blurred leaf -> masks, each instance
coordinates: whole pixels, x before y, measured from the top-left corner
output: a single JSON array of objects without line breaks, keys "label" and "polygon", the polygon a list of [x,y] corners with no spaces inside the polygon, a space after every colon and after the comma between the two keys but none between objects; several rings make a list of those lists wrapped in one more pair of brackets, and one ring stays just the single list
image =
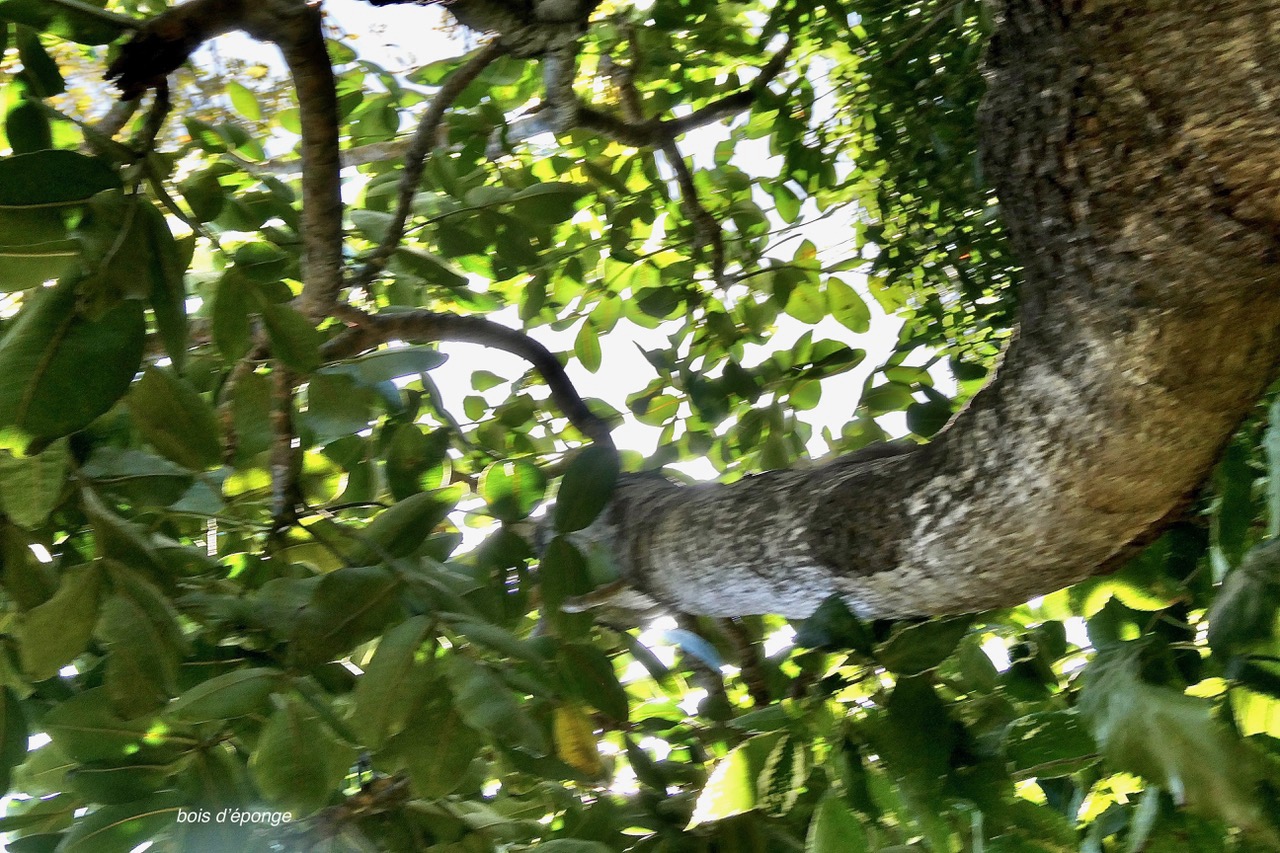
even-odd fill
[{"label": "blurred leaf", "polygon": [[17,525],[30,529],[42,525],[59,501],[65,484],[70,458],[66,441],[59,440],[36,455],[21,457],[0,454],[0,509]]},{"label": "blurred leaf", "polygon": [[431,619],[424,615],[415,616],[386,632],[379,641],[377,649],[357,683],[354,695],[355,709],[353,724],[365,744],[376,750],[390,737],[401,731],[422,698],[421,691],[426,685],[423,677],[427,664],[418,654],[431,626]]},{"label": "blurred leaf", "polygon": [[946,619],[932,619],[919,623],[905,625],[894,633],[876,652],[876,658],[890,671],[906,675],[914,675],[936,667],[949,657],[966,633],[973,621],[972,617],[957,617]]},{"label": "blurred leaf", "polygon": [[23,670],[37,682],[51,677],[82,653],[87,647],[97,621],[102,571],[97,563],[68,570],[63,575],[57,591],[51,599],[27,612],[19,624],[18,633]]},{"label": "blurred leaf", "polygon": [[554,511],[556,530],[563,534],[583,529],[592,523],[608,503],[619,476],[620,465],[617,453],[613,448],[594,444],[580,450],[570,461],[558,491]]},{"label": "blurred leaf", "polygon": [[190,385],[163,368],[149,367],[130,391],[127,400],[135,422],[144,438],[166,457],[190,469],[201,470],[218,465],[223,454],[218,425],[212,408]]},{"label": "blurred leaf", "polygon": [[452,655],[446,668],[449,684],[455,698],[454,706],[465,722],[472,727],[487,733],[496,740],[524,750],[536,756],[547,755],[547,746],[544,734],[526,714],[508,686],[486,666],[474,662],[462,655]]},{"label": "blurred leaf", "polygon": [[296,696],[290,696],[282,701],[263,727],[249,762],[250,771],[260,791],[272,804],[291,811],[296,820],[309,815],[321,807],[335,794],[355,758],[354,749],[341,744],[320,721],[315,712]]},{"label": "blurred leaf", "polygon": [[96,321],[82,316],[77,309],[77,287],[74,278],[34,294],[6,330],[0,344],[0,425],[12,425],[33,436],[54,438],[77,431],[110,408],[124,394],[141,362],[145,337],[145,324],[141,302],[125,299]]},{"label": "blurred leaf", "polygon": [[479,493],[485,500],[491,513],[501,521],[512,522],[525,518],[542,500],[545,495],[546,479],[540,470],[528,461],[518,460],[494,463],[486,467],[479,477]]}]

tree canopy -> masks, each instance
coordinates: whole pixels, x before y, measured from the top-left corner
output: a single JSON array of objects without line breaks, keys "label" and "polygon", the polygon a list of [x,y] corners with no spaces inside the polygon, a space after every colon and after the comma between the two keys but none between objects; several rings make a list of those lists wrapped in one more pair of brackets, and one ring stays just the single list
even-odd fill
[{"label": "tree canopy", "polygon": [[[452,0],[446,8],[472,49],[407,70],[386,69],[303,0],[0,0],[4,112],[0,188],[0,786],[9,791],[0,825],[10,851],[524,851],[1244,851],[1280,848],[1280,401],[1268,387],[1280,347],[1272,109],[1280,82],[1245,56],[1275,56],[1280,9],[1169,10],[1135,2],[987,4],[978,0],[647,0]],[[640,330],[647,369],[620,407],[581,395],[572,377],[601,373]],[[199,47],[234,29],[279,47],[287,77],[238,58],[213,69]],[[874,316],[902,324],[884,363],[865,365]],[[448,355],[452,341],[515,355],[519,370]],[[612,436],[628,420],[659,430],[656,452],[643,453]],[[833,399],[833,378],[864,372],[858,399]],[[693,484],[682,464],[709,462],[721,483]],[[841,429],[815,429],[818,406],[847,415]],[[847,233],[834,247],[816,238],[834,221]]]}]

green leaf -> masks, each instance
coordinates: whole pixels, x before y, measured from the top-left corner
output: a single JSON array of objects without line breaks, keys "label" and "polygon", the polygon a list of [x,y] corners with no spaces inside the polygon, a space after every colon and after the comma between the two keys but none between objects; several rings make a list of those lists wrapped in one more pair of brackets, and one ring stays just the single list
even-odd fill
[{"label": "green leaf", "polygon": [[870,849],[866,830],[842,797],[834,792],[828,792],[821,801],[810,824],[805,844],[805,853],[869,853]]},{"label": "green leaf", "polygon": [[108,654],[104,680],[113,709],[124,718],[132,718],[153,712],[164,706],[176,688],[179,651],[171,635],[176,625],[165,625],[154,620],[141,602],[126,595],[116,594],[107,598],[102,607],[96,634]]},{"label": "green leaf", "polygon": [[629,716],[629,702],[626,692],[619,682],[612,662],[604,652],[592,645],[577,643],[562,646],[558,655],[559,667],[575,696],[596,708],[619,723],[625,723]]},{"label": "green leaf", "polygon": [[20,82],[11,83],[11,89],[20,93],[22,99],[5,113],[5,134],[8,138],[14,154],[19,155],[33,153],[53,148],[52,126],[49,118],[36,102],[25,96],[25,86]]},{"label": "green leaf", "polygon": [[367,387],[376,388],[388,382],[407,376],[412,376],[427,372],[444,363],[447,359],[446,355],[429,346],[402,346],[387,348],[353,359],[326,365],[317,372],[322,374],[345,375]]},{"label": "green leaf", "polygon": [[1268,647],[1276,636],[1276,616],[1280,608],[1280,540],[1269,540],[1251,549],[1240,564],[1228,574],[1208,613],[1209,624],[1208,641],[1215,653],[1226,655]]},{"label": "green leaf", "polygon": [[233,719],[256,713],[262,709],[269,695],[281,685],[282,671],[269,667],[253,667],[236,670],[213,677],[190,688],[168,705],[164,712],[166,717],[185,723],[213,722]]},{"label": "green leaf", "polygon": [[37,209],[21,211],[0,208],[0,291],[11,292],[36,287],[47,281],[58,278],[77,267],[79,255],[79,244],[69,236],[60,211],[53,209]]},{"label": "green leaf", "polygon": [[322,445],[365,430],[375,415],[373,410],[377,400],[376,394],[370,389],[357,385],[350,376],[316,372],[307,384],[307,409],[298,420],[313,434],[315,442]]},{"label": "green leaf", "polygon": [[561,636],[573,637],[586,632],[592,622],[589,614],[562,612],[559,607],[569,598],[589,593],[594,587],[586,560],[578,549],[562,536],[556,536],[546,548],[540,561],[539,583],[543,599],[544,611]]},{"label": "green leaf", "polygon": [[1267,827],[1266,808],[1258,794],[1259,769],[1252,756],[1238,738],[1214,718],[1212,703],[1170,688],[1144,683],[1140,673],[1140,648],[1132,643],[1101,650],[1086,669],[1078,708],[1089,722],[1109,767],[1142,775],[1149,783],[1176,792],[1177,800],[1200,812],[1222,819],[1235,826],[1263,831]]},{"label": "green leaf", "polygon": [[84,9],[73,5],[54,4],[43,0],[0,0],[0,20],[11,21],[27,25],[37,30],[86,45],[100,45],[108,43],[127,33],[131,25],[129,19],[96,9],[91,9],[86,3]]},{"label": "green leaf", "polygon": [[0,341],[0,426],[14,426],[29,435],[51,439],[75,432],[109,409],[126,391],[141,362],[145,340],[145,322],[141,303],[135,300],[122,301],[95,322],[78,313],[76,281],[68,280],[31,296]]},{"label": "green leaf", "polygon": [[65,484],[70,458],[67,442],[59,440],[33,456],[17,457],[0,453],[0,509],[11,521],[24,528],[33,529],[42,525],[59,502]]},{"label": "green leaf", "polygon": [[854,289],[842,280],[832,276],[827,283],[827,296],[831,315],[842,325],[857,334],[863,334],[870,330],[871,316],[867,305]]},{"label": "green leaf", "polygon": [[485,742],[482,734],[467,724],[448,691],[441,690],[420,706],[388,746],[388,751],[402,759],[407,766],[415,792],[420,796],[432,799],[443,798],[454,792],[465,779],[468,769]]},{"label": "green leaf", "polygon": [[[83,204],[96,194],[105,190],[118,189],[123,185],[117,173],[106,161],[69,150],[57,149],[0,158],[0,208],[25,209],[60,207]],[[0,0],[0,18],[9,2]]]},{"label": "green leaf", "polygon": [[599,335],[593,322],[589,319],[582,323],[574,344],[574,352],[584,368],[593,373],[598,371],[602,362],[602,353]]},{"label": "green leaf", "polygon": [[488,734],[498,741],[524,750],[536,756],[547,755],[547,743],[544,734],[525,713],[511,688],[487,667],[463,655],[452,655],[445,670],[455,699],[454,707],[468,725]]},{"label": "green leaf", "polygon": [[486,502],[489,510],[495,517],[505,522],[514,522],[527,517],[545,496],[546,478],[537,467],[528,461],[518,459],[494,463],[485,468],[479,479],[479,492]]},{"label": "green leaf", "polygon": [[577,453],[569,463],[557,494],[554,512],[556,530],[562,534],[580,530],[590,525],[607,505],[616,484],[620,471],[620,462],[616,451],[612,448],[600,445],[590,445]]},{"label": "green leaf", "polygon": [[526,188],[514,194],[511,198],[514,215],[543,224],[555,224],[572,218],[576,212],[578,201],[589,191],[584,187],[566,182],[543,182]]},{"label": "green leaf", "polygon": [[290,368],[301,373],[309,373],[321,364],[320,350],[321,336],[317,329],[297,311],[285,305],[267,303],[262,306],[262,317],[271,341],[273,355]]},{"label": "green leaf", "polygon": [[906,675],[914,675],[936,667],[950,656],[966,633],[973,620],[968,616],[945,619],[933,619],[920,623],[907,625],[898,630],[876,651],[876,658],[890,671]]},{"label": "green leaf", "polygon": [[805,282],[798,285],[791,292],[786,303],[785,312],[806,325],[815,325],[827,316],[827,301],[824,294],[820,291],[816,283]]},{"label": "green leaf", "polygon": [[359,537],[364,546],[353,556],[359,561],[404,557],[414,552],[434,529],[447,515],[454,505],[447,497],[453,493],[446,489],[438,493],[424,492],[410,496],[377,515]]},{"label": "green leaf", "polygon": [[401,731],[421,700],[420,688],[425,686],[426,661],[421,658],[420,651],[433,622],[427,615],[412,617],[389,631],[380,639],[376,651],[357,683],[354,695],[355,706],[353,725],[365,744],[373,750],[378,750],[388,738]]},{"label": "green leaf", "polygon": [[261,107],[254,93],[242,84],[234,80],[226,82],[226,91],[235,109],[242,115],[252,121],[260,121],[262,117]]},{"label": "green leaf", "polygon": [[54,596],[48,601],[30,610],[22,617],[17,630],[20,646],[20,658],[23,669],[35,682],[53,677],[87,648],[98,616],[102,570],[97,564],[66,570]]},{"label": "green leaf", "polygon": [[29,27],[18,25],[16,42],[25,80],[31,89],[34,96],[44,99],[67,92],[66,86],[57,64],[49,55],[42,44],[38,33]]},{"label": "green leaf", "polygon": [[159,334],[175,370],[181,374],[186,360],[189,325],[186,310],[185,271],[189,264],[195,247],[195,239],[193,235],[178,241],[174,239],[162,214],[151,205],[144,209],[143,220],[150,251],[152,287],[148,296],[154,313]]},{"label": "green leaf", "polygon": [[790,735],[783,735],[773,747],[757,780],[757,804],[764,812],[777,816],[785,815],[791,811],[803,790],[808,771],[804,746]]},{"label": "green leaf", "polygon": [[468,278],[445,259],[421,248],[400,246],[393,255],[392,268],[415,275],[430,284],[434,284],[453,289],[467,287]]},{"label": "green leaf", "polygon": [[261,731],[249,762],[250,771],[258,788],[270,802],[293,813],[294,819],[305,817],[320,808],[335,794],[355,758],[355,750],[340,743],[320,720],[314,711],[296,696],[290,696],[281,703]]},{"label": "green leaf", "polygon": [[1005,732],[1005,754],[1016,778],[1023,779],[1036,777],[1049,778],[1071,775],[1098,760],[1097,746],[1082,717],[1072,711],[1046,711],[1031,714],[1014,721]]},{"label": "green leaf", "polygon": [[11,789],[12,770],[27,759],[29,737],[29,730],[26,717],[15,693],[7,687],[0,690],[0,796]]},{"label": "green leaf", "polygon": [[[417,424],[400,424],[395,428],[386,453],[386,473],[388,485],[396,500],[402,500],[424,489],[423,475],[434,470],[443,478],[448,472],[447,452],[450,439],[447,429],[439,429],[427,436]],[[432,488],[441,485],[440,480],[425,484]]]},{"label": "green leaf", "polygon": [[67,781],[75,792],[91,802],[110,804],[121,804],[130,803],[152,795],[163,787],[175,769],[167,764],[145,764],[106,762],[91,762],[71,769],[67,775]]},{"label": "green leaf", "polygon": [[798,646],[817,649],[832,650],[851,649],[870,656],[873,646],[873,640],[869,629],[849,609],[839,595],[832,595],[826,599],[811,616],[801,622],[796,634],[795,642]]},{"label": "green leaf", "polygon": [[895,382],[890,382],[869,389],[862,396],[860,404],[866,407],[874,415],[880,415],[895,411],[901,411],[906,409],[915,402],[909,387]]},{"label": "green leaf", "polygon": [[212,336],[225,360],[235,363],[248,352],[251,337],[250,312],[251,285],[241,271],[234,269],[229,270],[220,278],[214,295],[212,311]]},{"label": "green leaf", "polygon": [[401,597],[403,582],[390,570],[380,567],[345,567],[323,575],[307,603],[298,614],[292,631],[290,653],[294,659],[306,665],[323,663],[382,632],[388,624],[402,618],[403,608]]},{"label": "green leaf", "polygon": [[176,822],[178,814],[184,804],[182,796],[176,792],[168,791],[156,794],[146,799],[120,805],[103,806],[76,820],[58,847],[59,853],[128,853]]},{"label": "green leaf", "polygon": [[144,438],[164,456],[185,467],[195,470],[203,470],[217,465],[221,462],[222,450],[217,421],[212,408],[194,388],[165,368],[149,367],[130,391],[127,401],[135,423]]},{"label": "green leaf", "polygon": [[693,812],[686,829],[689,829],[749,811],[756,807],[757,787],[748,755],[748,744],[743,744],[718,761],[697,799]]},{"label": "green leaf", "polygon": [[161,744],[172,732],[152,732],[153,720],[147,716],[127,721],[112,712],[105,688],[99,687],[88,690],[62,702],[49,711],[42,720],[42,725],[60,751],[68,757],[79,762],[134,760],[144,745],[153,748]]}]

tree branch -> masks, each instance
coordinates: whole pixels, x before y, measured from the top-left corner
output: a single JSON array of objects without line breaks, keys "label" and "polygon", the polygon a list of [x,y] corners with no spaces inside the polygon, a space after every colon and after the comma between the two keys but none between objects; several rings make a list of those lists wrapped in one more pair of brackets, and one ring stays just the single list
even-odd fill
[{"label": "tree branch", "polygon": [[505,53],[505,48],[495,40],[483,47],[447,79],[423,114],[405,157],[403,169],[398,185],[398,200],[396,210],[383,240],[366,258],[364,264],[351,281],[351,287],[367,287],[384,269],[403,238],[406,224],[420,183],[426,158],[435,144],[437,132],[449,107],[489,64]]},{"label": "tree branch", "polygon": [[573,426],[593,441],[612,448],[613,444],[609,426],[589,408],[569,379],[558,359],[542,345],[524,333],[504,326],[479,316],[463,316],[417,310],[364,316],[361,323],[327,342],[321,350],[326,361],[349,358],[393,340],[414,342],[455,341],[475,343],[505,351],[525,359],[539,372],[548,386],[553,400]]}]

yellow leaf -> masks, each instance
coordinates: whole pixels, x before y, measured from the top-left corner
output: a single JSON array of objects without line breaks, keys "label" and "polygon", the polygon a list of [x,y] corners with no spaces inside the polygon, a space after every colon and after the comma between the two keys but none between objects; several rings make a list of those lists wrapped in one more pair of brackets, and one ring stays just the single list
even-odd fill
[{"label": "yellow leaf", "polygon": [[557,756],[568,765],[588,776],[594,777],[602,774],[604,767],[598,751],[592,722],[578,704],[558,706],[554,712],[553,722]]}]

